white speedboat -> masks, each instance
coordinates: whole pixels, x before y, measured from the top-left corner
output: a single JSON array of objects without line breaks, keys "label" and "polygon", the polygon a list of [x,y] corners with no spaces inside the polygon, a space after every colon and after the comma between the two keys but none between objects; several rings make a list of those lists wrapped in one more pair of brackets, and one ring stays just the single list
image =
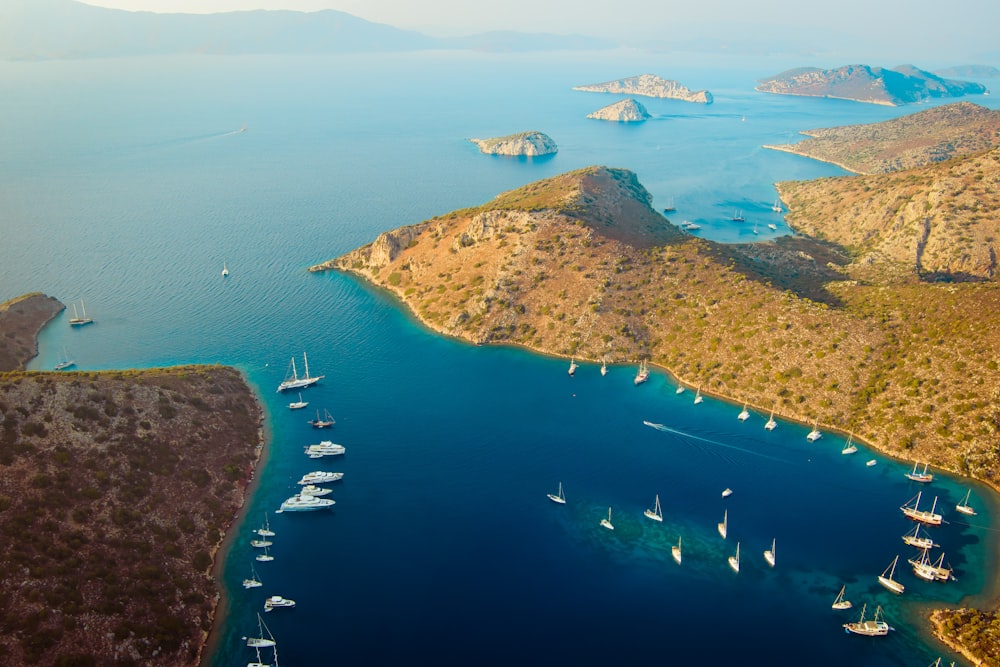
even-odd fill
[{"label": "white speedboat", "polygon": [[334,500],[298,494],[289,498],[282,503],[278,512],[306,511],[310,511],[322,509],[330,507],[335,504]]},{"label": "white speedboat", "polygon": [[298,481],[298,485],[322,484],[337,481],[343,478],[344,473],[340,472],[313,471],[306,474]]},{"label": "white speedboat", "polygon": [[733,493],[732,489],[728,488],[724,489],[721,495],[724,498],[729,497]]},{"label": "white speedboat", "polygon": [[328,441],[323,441],[317,444],[310,445],[305,448],[305,452],[309,458],[321,458],[326,456],[343,455],[347,449],[341,445]]},{"label": "white speedboat", "polygon": [[278,595],[272,595],[266,599],[264,607],[265,612],[269,612],[276,608],[293,608],[296,604],[294,600],[288,599]]}]

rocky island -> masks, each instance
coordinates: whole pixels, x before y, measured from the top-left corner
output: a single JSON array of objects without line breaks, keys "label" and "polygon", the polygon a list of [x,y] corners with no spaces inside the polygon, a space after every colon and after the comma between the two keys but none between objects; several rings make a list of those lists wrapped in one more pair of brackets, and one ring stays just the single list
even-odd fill
[{"label": "rocky island", "polygon": [[755,89],[767,93],[846,99],[862,102],[895,106],[922,101],[933,98],[954,97],[987,93],[986,88],[982,84],[946,79],[908,64],[891,69],[859,64],[830,69],[823,69],[810,67],[793,69],[759,81]]},{"label": "rocky island", "polygon": [[609,121],[624,122],[640,122],[652,118],[645,107],[633,99],[628,98],[604,107],[592,113],[587,115],[587,118]]},{"label": "rocky island", "polygon": [[712,95],[708,90],[693,91],[673,80],[668,80],[652,74],[644,74],[636,76],[600,83],[573,87],[573,90],[589,92],[611,93],[673,99],[697,103],[710,104],[714,101]]},{"label": "rocky island", "polygon": [[558,148],[555,142],[546,134],[536,131],[530,131],[501,137],[486,139],[470,139],[471,142],[476,144],[482,153],[495,155],[518,156],[542,156],[556,153]]},{"label": "rocky island", "polygon": [[[168,369],[53,373],[14,371],[0,374],[0,529],[7,538],[0,543],[0,601],[0,654],[8,665],[198,665],[221,593],[212,574],[213,560],[228,526],[240,509],[262,442],[260,407],[239,371],[221,366],[188,366]],[[19,317],[0,317],[0,336],[29,327],[38,309],[16,307],[25,301],[15,299],[8,311]],[[51,298],[32,294],[33,303],[45,305]]]},{"label": "rocky island", "polygon": [[836,164],[849,171],[861,174],[885,173],[907,169],[981,152],[1000,146],[1000,111],[967,102],[960,102],[937,107],[878,123],[809,130],[800,133],[811,138],[795,144],[783,145],[764,145],[765,148],[788,152]]}]

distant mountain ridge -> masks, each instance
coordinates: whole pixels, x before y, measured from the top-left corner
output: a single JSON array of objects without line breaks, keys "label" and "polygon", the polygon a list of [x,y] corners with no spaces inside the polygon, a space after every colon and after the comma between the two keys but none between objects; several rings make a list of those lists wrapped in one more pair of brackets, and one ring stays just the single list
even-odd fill
[{"label": "distant mountain ridge", "polygon": [[762,80],[755,87],[757,91],[780,94],[837,98],[869,103],[896,106],[935,98],[954,97],[986,93],[987,89],[982,84],[946,79],[910,65],[903,65],[890,69],[860,64],[830,69],[824,69],[809,67],[792,69]]},{"label": "distant mountain ridge", "polygon": [[225,54],[267,54],[407,51],[437,49],[462,49],[509,52],[514,51],[594,49],[614,48],[613,42],[583,36],[497,32],[443,39],[368,21],[346,13],[332,10],[313,12],[261,10],[205,14],[159,14],[147,12],[132,12],[86,5],[72,0],[3,0],[0,4],[0,59],[29,60],[194,53]]}]

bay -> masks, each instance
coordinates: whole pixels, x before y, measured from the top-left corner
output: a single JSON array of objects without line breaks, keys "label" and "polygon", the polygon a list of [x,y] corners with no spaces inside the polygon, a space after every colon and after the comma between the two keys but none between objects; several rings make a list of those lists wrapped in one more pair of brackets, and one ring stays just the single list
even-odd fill
[{"label": "bay", "polygon": [[[0,64],[0,80],[11,103],[0,106],[0,147],[0,300],[36,290],[86,305],[95,325],[71,331],[63,315],[43,331],[33,369],[51,369],[65,346],[83,370],[202,363],[232,364],[244,371],[266,407],[269,455],[226,553],[222,578],[229,605],[208,663],[221,666],[251,659],[240,637],[254,631],[265,595],[295,598],[298,607],[266,615],[284,664],[461,664],[704,661],[884,665],[926,665],[942,653],[919,624],[926,605],[988,599],[996,566],[993,495],[973,487],[979,516],[965,522],[950,509],[965,495],[966,481],[937,477],[924,496],[938,496],[949,523],[934,532],[959,580],[937,585],[922,583],[901,567],[906,596],[892,597],[874,579],[904,547],[899,537],[910,527],[898,508],[919,490],[902,476],[908,467],[863,450],[843,457],[838,435],[806,443],[807,427],[784,422],[768,433],[761,413],[740,424],[739,406],[709,398],[698,406],[663,372],[636,388],[631,365],[613,366],[605,378],[585,362],[571,379],[566,362],[515,349],[470,346],[425,331],[388,296],[344,274],[309,275],[305,268],[370,241],[382,231],[487,200],[503,190],[594,163],[633,169],[660,207],[672,200],[678,210],[670,219],[698,221],[703,236],[724,242],[758,240],[789,231],[771,207],[775,181],[843,174],[835,167],[760,147],[796,141],[802,129],[884,120],[916,109],[756,94],[753,80],[803,63],[626,53],[495,55],[439,53],[365,56],[185,57]],[[571,87],[648,71],[714,92],[714,105],[641,99],[655,119],[634,127],[588,120],[586,114],[619,98],[572,91]],[[304,471],[342,470],[332,513],[273,514]],[[467,139],[533,129],[548,133],[561,147],[551,159],[525,160],[483,156]],[[326,378],[303,394],[307,410],[288,412],[289,396],[275,393],[292,355]],[[878,641],[843,634],[863,603],[882,604],[896,632]],[[266,514],[275,533],[272,563],[254,563],[249,541]],[[336,463],[310,461],[301,449],[322,436],[348,447]],[[315,432],[305,421],[324,407],[338,420],[332,432]],[[838,613],[828,606],[844,583],[857,609]],[[655,525],[641,515],[659,493],[665,522]],[[253,563],[265,586],[248,592],[239,585]],[[725,563],[739,539],[744,560],[738,576]],[[569,503],[558,507],[544,497],[564,483]],[[678,567],[669,554],[678,537],[684,540],[684,564]],[[770,569],[760,554],[777,541],[777,567]],[[723,542],[714,528],[729,511],[729,538]],[[615,532],[598,526],[611,506]],[[743,209],[747,223],[731,222],[732,210]]]}]

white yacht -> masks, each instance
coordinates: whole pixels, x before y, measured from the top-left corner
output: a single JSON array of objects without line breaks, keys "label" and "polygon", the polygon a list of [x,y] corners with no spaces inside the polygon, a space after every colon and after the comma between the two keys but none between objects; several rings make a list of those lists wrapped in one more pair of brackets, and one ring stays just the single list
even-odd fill
[{"label": "white yacht", "polygon": [[269,525],[269,521],[266,513],[264,523],[262,527],[254,531],[257,534],[263,537],[271,537],[275,536],[275,532],[270,529]]},{"label": "white yacht", "polygon": [[933,474],[927,473],[928,464],[924,464],[922,471],[918,471],[918,464],[914,463],[913,470],[905,475],[910,480],[922,483],[930,483],[933,479]]},{"label": "white yacht", "polygon": [[774,412],[773,407],[768,420],[765,424],[764,428],[769,431],[776,429],[777,423],[773,417]]},{"label": "white yacht", "polygon": [[305,452],[309,458],[321,458],[327,456],[343,455],[347,449],[341,445],[328,441],[321,441],[320,443],[310,445],[305,448]]},{"label": "white yacht", "polygon": [[903,542],[909,546],[924,550],[940,546],[935,543],[931,537],[920,535],[921,524],[919,522],[914,525],[914,529],[902,536]]},{"label": "white yacht", "polygon": [[751,416],[747,406],[747,403],[745,402],[742,410],[738,416],[738,420],[742,422],[747,420]]},{"label": "white yacht", "polygon": [[280,507],[279,512],[304,511],[310,511],[322,509],[330,507],[335,504],[334,500],[299,494],[285,500]]},{"label": "white yacht", "polygon": [[288,599],[278,595],[272,595],[266,599],[264,607],[265,612],[269,612],[276,608],[293,608],[296,604],[294,600]]},{"label": "white yacht", "polygon": [[808,433],[806,437],[807,441],[814,442],[822,437],[822,433],[817,428],[816,422],[814,422],[813,429]]},{"label": "white yacht", "polygon": [[575,363],[575,359],[571,358],[571,362],[568,369],[568,375],[573,376],[574,376],[577,369],[577,364]]},{"label": "white yacht", "polygon": [[298,485],[322,484],[337,481],[343,478],[344,473],[340,472],[313,471],[306,474],[298,481]]},{"label": "white yacht", "polygon": [[728,488],[724,489],[721,495],[724,498],[729,497],[733,493],[732,489],[727,487]]},{"label": "white yacht", "polygon": [[310,376],[309,371],[308,362],[305,352],[303,354],[305,369],[305,374],[302,378],[298,376],[295,365],[294,357],[291,358],[289,370],[285,380],[279,384],[277,391],[282,392],[291,389],[298,389],[307,387],[316,383],[326,376]]},{"label": "white yacht", "polygon": [[935,512],[937,500],[935,496],[931,510],[919,510],[919,504],[921,497],[921,491],[918,494],[900,508],[903,513],[906,517],[916,521],[930,525],[941,525],[943,517]]},{"label": "white yacht", "polygon": [[298,495],[318,497],[324,496],[332,493],[332,489],[327,488],[314,485],[305,485],[300,491]]},{"label": "white yacht", "polygon": [[81,299],[82,316],[79,316],[77,312],[75,303],[72,304],[73,310],[73,317],[69,319],[70,326],[76,327],[88,324],[93,323],[93,319],[87,317],[83,300]]},{"label": "white yacht", "polygon": [[841,452],[844,455],[854,454],[858,451],[857,447],[853,443],[853,434],[851,434],[846,444]]},{"label": "white yacht", "polygon": [[255,557],[256,561],[261,562],[270,562],[274,560],[274,557],[270,555],[266,546],[265,545],[263,553],[259,554]]},{"label": "white yacht", "polygon": [[842,624],[847,632],[867,636],[886,636],[892,628],[882,619],[882,608],[878,606],[873,620],[865,620],[866,604],[863,605],[859,621],[852,623]]},{"label": "white yacht", "polygon": [[557,494],[547,494],[547,497],[554,502],[558,504],[566,504],[566,500],[563,489],[563,484],[562,486],[561,480],[558,485],[558,489]]},{"label": "white yacht", "polygon": [[299,393],[299,400],[288,403],[289,410],[295,410],[304,408],[308,406],[310,402],[303,401],[302,398],[301,393]]},{"label": "white yacht", "polygon": [[969,505],[969,501],[971,494],[971,487],[961,502],[955,506],[957,511],[968,516],[976,516],[976,512],[973,507]]},{"label": "white yacht", "polygon": [[696,404],[702,403],[704,399],[701,395],[700,390],[700,385],[696,391],[696,395],[693,402]]},{"label": "white yacht", "polygon": [[663,521],[661,508],[658,494],[655,494],[654,507],[644,511],[644,516],[652,520],[659,522]]},{"label": "white yacht", "polygon": [[611,507],[609,507],[608,514],[607,518],[601,520],[600,525],[605,528],[610,530],[614,530],[614,526],[611,522]]},{"label": "white yacht", "polygon": [[250,541],[250,546],[256,548],[264,548],[273,545],[273,542],[265,539],[256,539]]},{"label": "white yacht", "polygon": [[258,613],[258,621],[259,631],[257,637],[246,637],[246,646],[254,648],[265,648],[277,646],[274,638]]},{"label": "white yacht", "polygon": [[739,573],[740,569],[740,545],[739,540],[737,543],[735,555],[728,558],[729,565],[733,570],[734,572]]},{"label": "white yacht", "polygon": [[841,610],[850,609],[853,605],[849,600],[845,599],[846,585],[844,585],[835,599],[831,606],[834,610]]},{"label": "white yacht", "polygon": [[640,364],[639,368],[636,375],[634,379],[634,384],[637,385],[641,384],[647,381],[649,376],[648,364],[644,359]]},{"label": "white yacht", "polygon": [[263,585],[259,578],[259,577],[252,565],[252,573],[250,577],[243,580],[243,587],[246,589],[261,587]]},{"label": "white yacht", "polygon": [[602,357],[602,364],[600,370],[601,375],[604,376],[607,374],[607,369],[606,362]]},{"label": "white yacht", "polygon": [[897,555],[890,565],[888,566],[878,578],[879,583],[887,589],[896,594],[902,594],[906,587],[901,583],[893,579],[894,571],[898,561],[899,556]]}]

